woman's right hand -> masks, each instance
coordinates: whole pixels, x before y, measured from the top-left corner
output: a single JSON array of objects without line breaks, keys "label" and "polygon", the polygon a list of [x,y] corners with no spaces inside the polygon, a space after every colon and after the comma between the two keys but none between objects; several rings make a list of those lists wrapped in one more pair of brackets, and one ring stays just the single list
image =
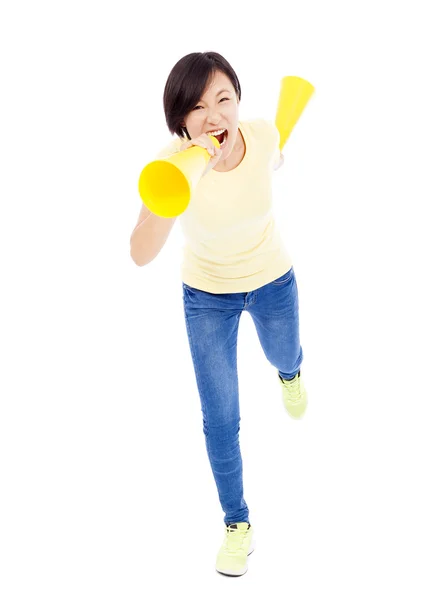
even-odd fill
[{"label": "woman's right hand", "polygon": [[211,136],[205,133],[199,136],[199,137],[188,140],[181,145],[179,151],[185,150],[192,146],[199,146],[205,148],[209,153],[211,157],[203,174],[203,176],[207,173],[217,164],[220,159],[222,154],[222,150],[214,145],[211,139]]}]

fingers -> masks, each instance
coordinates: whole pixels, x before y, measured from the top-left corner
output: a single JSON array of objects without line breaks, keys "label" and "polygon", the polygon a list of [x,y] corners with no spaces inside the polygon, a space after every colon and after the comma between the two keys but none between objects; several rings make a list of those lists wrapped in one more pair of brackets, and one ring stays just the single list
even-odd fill
[{"label": "fingers", "polygon": [[182,144],[180,148],[181,151],[185,150],[194,145],[202,147],[208,151],[211,157],[217,156],[218,152],[221,153],[221,150],[214,145],[209,135],[204,133],[200,136],[187,141]]},{"label": "fingers", "polygon": [[203,143],[203,147],[207,149],[209,153],[212,157],[216,155],[216,150],[218,150],[213,143],[210,136],[207,134],[203,134],[197,139],[202,141]]},{"label": "fingers", "polygon": [[179,151],[183,151],[190,147],[192,145],[190,141],[186,142],[185,142],[180,146]]},{"label": "fingers", "polygon": [[221,158],[222,152],[223,151],[219,148],[214,147],[215,155],[211,155],[203,174],[203,176],[207,174],[210,170],[214,168]]}]

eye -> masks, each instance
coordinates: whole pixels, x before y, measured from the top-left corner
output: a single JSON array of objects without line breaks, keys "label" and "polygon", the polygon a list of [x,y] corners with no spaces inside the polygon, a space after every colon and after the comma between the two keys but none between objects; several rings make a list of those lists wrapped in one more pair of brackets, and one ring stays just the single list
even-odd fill
[{"label": "eye", "polygon": [[[199,108],[202,108],[202,106],[198,106],[200,105],[196,106],[193,110],[195,110]],[[224,100],[229,100],[229,98],[223,98],[219,101],[222,102]]]}]

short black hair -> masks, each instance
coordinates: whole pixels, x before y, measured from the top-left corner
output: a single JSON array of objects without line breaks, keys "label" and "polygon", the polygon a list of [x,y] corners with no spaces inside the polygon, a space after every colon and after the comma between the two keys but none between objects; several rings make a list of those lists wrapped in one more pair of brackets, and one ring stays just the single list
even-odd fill
[{"label": "short black hair", "polygon": [[187,114],[196,106],[213,75],[218,71],[224,73],[231,81],[240,102],[241,99],[241,89],[239,80],[233,68],[223,56],[215,52],[197,52],[186,55],[175,64],[169,75],[165,85],[163,100],[166,123],[171,134],[176,134],[181,138],[186,135],[189,140],[191,138],[186,128],[181,125]]}]

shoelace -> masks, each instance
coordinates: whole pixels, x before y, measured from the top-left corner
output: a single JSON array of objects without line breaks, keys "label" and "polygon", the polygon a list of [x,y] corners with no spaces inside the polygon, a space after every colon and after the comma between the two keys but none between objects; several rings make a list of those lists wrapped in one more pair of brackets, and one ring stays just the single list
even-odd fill
[{"label": "shoelace", "polygon": [[301,392],[300,382],[300,378],[296,378],[291,381],[283,381],[283,382],[287,396],[287,401],[292,404],[298,404],[302,401]]},{"label": "shoelace", "polygon": [[245,542],[248,530],[241,530],[232,528],[229,524],[226,529],[225,551],[232,554],[237,553],[241,550]]}]

